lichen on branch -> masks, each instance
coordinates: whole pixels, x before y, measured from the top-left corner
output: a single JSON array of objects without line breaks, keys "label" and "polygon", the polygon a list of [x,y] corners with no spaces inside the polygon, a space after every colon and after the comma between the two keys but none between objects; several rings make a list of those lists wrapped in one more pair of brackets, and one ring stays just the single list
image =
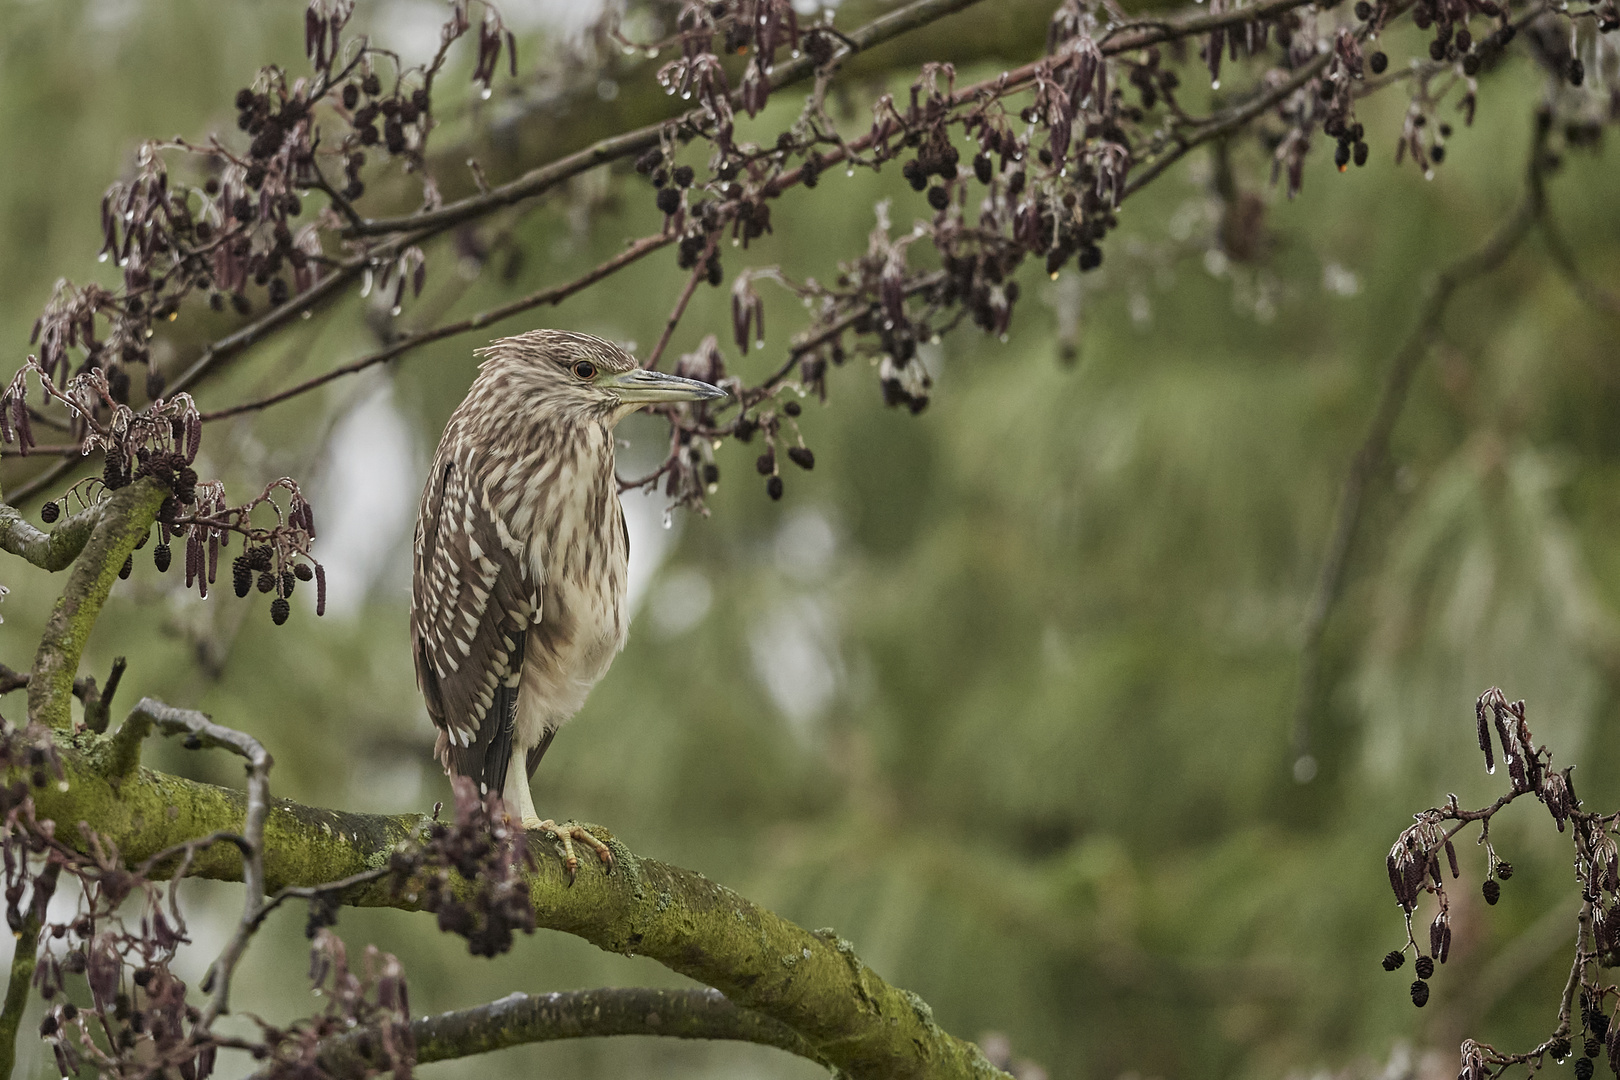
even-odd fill
[{"label": "lichen on branch", "polygon": [[[990,1077],[999,1075],[976,1047],[941,1030],[920,997],[891,985],[862,963],[850,943],[830,931],[807,931],[695,872],[638,856],[603,829],[592,828],[614,850],[614,873],[590,870],[570,886],[560,858],[550,843],[531,833],[537,869],[525,876],[538,925],[579,936],[608,951],[647,956],[719,990],[735,1003],[793,1028],[822,1059],[853,1078]],[[191,781],[137,766],[120,773],[112,763],[128,759],[110,752],[113,738],[82,731],[58,738],[66,785],[47,785],[34,791],[37,816],[64,822],[91,821],[102,842],[130,866],[189,841],[240,828],[246,806],[245,792]],[[264,828],[264,876],[267,893],[289,886],[316,886],[386,866],[396,850],[411,843],[433,823],[427,815],[370,815],[329,810],[274,799]],[[242,879],[242,858],[234,846],[215,844],[193,854],[190,875],[234,882]],[[419,910],[422,896],[416,892],[394,893],[384,880],[350,886],[340,898],[347,905]],[[452,889],[470,893],[472,884],[455,877]],[[59,837],[70,844],[83,843],[64,828]],[[159,865],[150,873],[159,878],[174,869]]]}]

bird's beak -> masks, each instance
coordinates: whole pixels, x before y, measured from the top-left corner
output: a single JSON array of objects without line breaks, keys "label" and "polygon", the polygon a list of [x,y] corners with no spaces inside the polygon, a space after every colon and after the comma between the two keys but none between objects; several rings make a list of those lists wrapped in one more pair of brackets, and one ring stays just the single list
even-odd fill
[{"label": "bird's beak", "polygon": [[635,369],[613,377],[607,384],[622,402],[628,404],[642,404],[719,399],[728,396],[726,391],[714,385],[678,376],[642,369]]}]

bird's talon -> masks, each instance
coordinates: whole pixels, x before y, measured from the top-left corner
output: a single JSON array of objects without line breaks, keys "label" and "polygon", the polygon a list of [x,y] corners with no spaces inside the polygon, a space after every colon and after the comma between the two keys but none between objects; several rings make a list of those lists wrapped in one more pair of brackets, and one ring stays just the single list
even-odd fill
[{"label": "bird's talon", "polygon": [[564,865],[569,877],[569,883],[571,887],[576,877],[579,861],[574,846],[575,841],[585,844],[593,849],[600,861],[606,868],[605,872],[611,873],[613,865],[611,850],[600,840],[583,827],[573,822],[557,823],[549,819],[535,821],[531,827],[525,820],[525,827],[548,832],[563,843],[564,855]]}]

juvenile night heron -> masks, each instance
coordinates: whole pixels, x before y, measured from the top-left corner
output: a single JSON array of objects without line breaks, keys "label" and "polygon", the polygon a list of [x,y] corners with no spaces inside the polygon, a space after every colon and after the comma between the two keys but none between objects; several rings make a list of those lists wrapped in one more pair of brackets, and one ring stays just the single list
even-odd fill
[{"label": "juvenile night heron", "polygon": [[618,495],[613,430],[622,418],[645,404],[722,398],[726,392],[705,383],[641,369],[621,348],[594,336],[539,329],[490,344],[468,395],[452,414],[431,465],[415,531],[411,631],[417,679],[438,734],[435,752],[449,773],[474,779],[482,792],[500,792],[507,813],[527,829],[547,830],[562,839],[571,874],[576,864],[572,841],[587,843],[608,863],[607,848],[579,826],[538,819],[528,783],[558,729],[577,712],[626,640],[627,531]]}]

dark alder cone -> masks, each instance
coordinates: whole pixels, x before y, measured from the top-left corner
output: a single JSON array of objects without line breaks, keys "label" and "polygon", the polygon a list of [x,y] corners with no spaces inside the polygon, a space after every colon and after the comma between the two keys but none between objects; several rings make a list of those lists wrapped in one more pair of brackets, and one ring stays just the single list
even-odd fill
[{"label": "dark alder cone", "polygon": [[381,92],[381,83],[379,77],[374,73],[369,73],[363,77],[361,85],[365,93],[369,96],[374,96]]},{"label": "dark alder cone", "polygon": [[289,296],[289,287],[284,279],[278,277],[270,280],[268,288],[268,297],[272,305],[278,306],[286,302]]},{"label": "dark alder cone", "polygon": [[289,596],[293,593],[296,583],[296,577],[291,571],[283,570],[280,576],[280,595],[285,596]]},{"label": "dark alder cone", "polygon": [[1489,905],[1495,905],[1498,901],[1500,897],[1500,884],[1495,880],[1488,880],[1483,883],[1482,889],[1482,893],[1485,900]]},{"label": "dark alder cone", "polygon": [[131,381],[127,372],[121,367],[114,367],[107,373],[108,391],[113,400],[121,404],[128,404]]},{"label": "dark alder cone", "polygon": [[920,192],[928,186],[928,175],[914,158],[902,165],[902,174],[909,183],[913,189]]},{"label": "dark alder cone", "polygon": [[976,178],[983,184],[989,184],[993,177],[993,164],[988,154],[982,153],[975,156],[973,163]]},{"label": "dark alder cone", "polygon": [[1415,962],[1415,969],[1416,973],[1420,979],[1427,979],[1432,977],[1435,965],[1433,958],[1426,956],[1419,956]]},{"label": "dark alder cone", "polygon": [[270,611],[273,623],[279,626],[286,622],[290,613],[290,603],[283,597],[277,597],[271,604]]},{"label": "dark alder cone", "polygon": [[1594,1073],[1594,1061],[1589,1057],[1583,1057],[1576,1060],[1574,1068],[1574,1074],[1577,1080],[1591,1080]]},{"label": "dark alder cone", "polygon": [[671,177],[677,186],[681,188],[690,187],[695,178],[695,171],[691,166],[681,165],[672,170]]},{"label": "dark alder cone", "polygon": [[1080,250],[1078,264],[1081,271],[1090,271],[1100,266],[1103,256],[1101,249],[1094,245],[1088,245]]},{"label": "dark alder cone", "polygon": [[788,416],[796,418],[802,414],[802,407],[798,402],[790,400],[784,404],[783,410]]},{"label": "dark alder cone", "polygon": [[1384,970],[1392,972],[1404,965],[1405,959],[1404,952],[1397,950],[1392,950],[1383,957],[1382,963]]},{"label": "dark alder cone", "polygon": [[1415,1007],[1421,1008],[1425,1006],[1429,998],[1430,991],[1428,983],[1420,979],[1413,982],[1410,989],[1411,998]]},{"label": "dark alder cone", "polygon": [[662,153],[660,149],[654,148],[647,151],[637,158],[634,167],[637,172],[643,175],[650,174],[662,164]]},{"label": "dark alder cone", "polygon": [[1373,6],[1366,0],[1358,0],[1354,8],[1354,12],[1357,19],[1364,21],[1370,19],[1373,13]]},{"label": "dark alder cone", "polygon": [[1597,1058],[1602,1050],[1602,1044],[1599,1038],[1590,1037],[1585,1040],[1584,1048],[1585,1056],[1589,1058]]},{"label": "dark alder cone", "polygon": [[1495,868],[1495,874],[1501,880],[1505,881],[1510,879],[1513,874],[1513,868],[1510,863],[1503,861],[1497,861]]},{"label": "dark alder cone", "polygon": [[237,91],[234,100],[235,107],[239,110],[247,110],[254,104],[254,96],[250,88],[242,88]]},{"label": "dark alder cone", "polygon": [[128,485],[129,481],[128,472],[120,458],[110,453],[104,462],[103,483],[110,490],[115,490]]},{"label": "dark alder cone", "polygon": [[1354,145],[1353,154],[1354,162],[1357,167],[1364,167],[1369,157],[1369,148],[1368,143],[1364,142],[1358,142]]},{"label": "dark alder cone", "polygon": [[166,381],[164,375],[156,368],[149,365],[145,380],[145,390],[147,398],[151,400],[162,398],[166,387]]},{"label": "dark alder cone", "polygon": [[1587,1025],[1592,1034],[1599,1040],[1605,1039],[1610,1025],[1610,1017],[1595,1009],[1587,1021]]},{"label": "dark alder cone", "polygon": [[927,200],[931,207],[938,211],[944,211],[949,204],[949,193],[944,187],[938,186],[928,188]]},{"label": "dark alder cone", "polygon": [[1580,59],[1576,59],[1571,62],[1568,75],[1570,84],[1576,87],[1581,86],[1584,80],[1584,64]]},{"label": "dark alder cone", "polygon": [[251,590],[253,583],[252,570],[245,555],[239,555],[233,561],[232,565],[233,585],[235,593],[238,598],[246,597]]},{"label": "dark alder cone", "polygon": [[59,518],[61,509],[60,504],[53,502],[48,502],[41,507],[40,514],[42,521],[48,524],[54,522]]},{"label": "dark alder cone", "polygon": [[1564,1037],[1560,1037],[1553,1039],[1549,1046],[1549,1051],[1553,1058],[1560,1061],[1568,1056],[1571,1050],[1571,1043],[1569,1039]]},{"label": "dark alder cone", "polygon": [[655,204],[660,211],[666,215],[673,215],[680,206],[680,195],[677,189],[666,187],[658,191],[655,200]]},{"label": "dark alder cone", "polygon": [[359,95],[359,89],[354,83],[349,83],[343,88],[342,95],[342,100],[344,107],[351,110],[355,108],[358,103]]},{"label": "dark alder cone", "polygon": [[172,554],[170,546],[166,543],[160,543],[155,548],[153,554],[153,561],[156,568],[160,573],[166,572],[171,564]]},{"label": "dark alder cone", "polygon": [[131,576],[133,569],[133,555],[129,555],[119,572],[120,579],[126,579]]},{"label": "dark alder cone", "polygon": [[767,481],[766,489],[769,496],[772,500],[780,500],[783,494],[784,486],[783,482],[780,476],[770,476]]},{"label": "dark alder cone", "polygon": [[712,463],[704,464],[703,471],[704,482],[707,484],[714,484],[718,482],[720,475],[720,471],[717,465]]},{"label": "dark alder cone", "polygon": [[306,582],[310,581],[315,575],[309,564],[301,563],[294,568],[294,573],[298,580]]},{"label": "dark alder cone", "polygon": [[769,475],[775,471],[776,466],[774,449],[767,449],[767,451],[759,456],[756,460],[756,469],[762,475]]},{"label": "dark alder cone", "polygon": [[790,448],[786,451],[788,458],[805,470],[810,470],[814,468],[815,461],[813,453],[808,447],[795,446]]},{"label": "dark alder cone", "polygon": [[248,561],[249,568],[256,571],[268,571],[272,564],[272,553],[270,547],[259,545],[247,550],[243,555]]},{"label": "dark alder cone", "polygon": [[275,590],[277,582],[276,575],[268,571],[260,572],[257,583],[258,590],[262,593],[269,593]]},{"label": "dark alder cone", "polygon": [[1334,163],[1341,172],[1347,168],[1350,160],[1351,154],[1350,144],[1346,142],[1339,142],[1336,148],[1334,156]]}]

